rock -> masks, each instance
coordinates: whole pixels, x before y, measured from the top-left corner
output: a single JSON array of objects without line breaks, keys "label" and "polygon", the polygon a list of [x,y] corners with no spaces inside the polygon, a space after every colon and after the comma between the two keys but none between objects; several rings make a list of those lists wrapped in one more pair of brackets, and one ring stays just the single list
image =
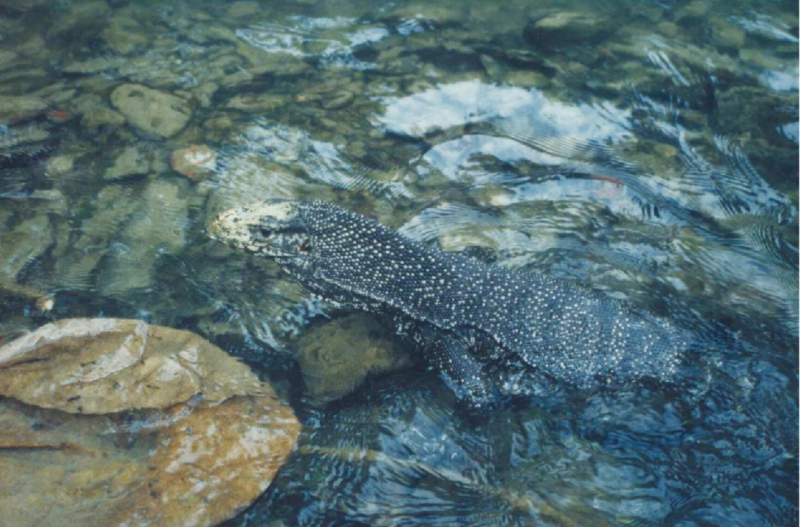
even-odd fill
[{"label": "rock", "polygon": [[211,148],[205,145],[191,145],[188,147],[174,151],[171,156],[171,165],[174,170],[193,180],[198,180],[203,179],[212,173],[216,167],[216,154]]},{"label": "rock", "polygon": [[64,35],[77,27],[83,29],[91,27],[99,21],[105,18],[110,9],[107,3],[102,0],[88,0],[81,2],[72,2],[64,6],[65,8],[59,12],[59,16],[55,18],[55,23],[48,30],[48,34]]},{"label": "rock", "polygon": [[727,51],[734,55],[738,55],[738,50],[744,46],[746,38],[746,33],[742,27],[733,24],[722,18],[715,17],[710,20],[711,32],[713,40],[717,43],[722,50]]},{"label": "rock", "polygon": [[355,94],[350,91],[344,91],[333,97],[324,100],[322,106],[327,110],[336,110],[341,109],[352,104],[355,98]]},{"label": "rock", "polygon": [[219,88],[218,84],[211,82],[207,82],[191,90],[192,95],[201,107],[207,108],[211,106],[213,96]]},{"label": "rock", "polygon": [[184,180],[154,179],[148,183],[135,207],[136,211],[120,234],[115,243],[106,268],[101,271],[99,279],[103,293],[115,296],[126,294],[133,290],[148,289],[152,284],[159,259],[165,255],[173,254],[183,249],[186,242],[186,232],[188,228],[188,213],[187,188],[189,183]]},{"label": "rock", "polygon": [[549,81],[548,77],[545,75],[536,71],[522,70],[515,69],[506,72],[504,79],[507,84],[514,86],[525,87],[525,88],[536,87],[540,88],[547,85]]},{"label": "rock", "polygon": [[59,82],[44,87],[31,94],[44,100],[50,105],[61,104],[73,98],[77,92],[76,88],[71,88],[67,86],[66,82]]},{"label": "rock", "polygon": [[31,60],[47,60],[51,52],[46,45],[44,38],[39,32],[36,32],[23,42],[16,45],[14,48],[21,56]]},{"label": "rock", "polygon": [[55,156],[48,159],[46,165],[46,173],[49,175],[60,175],[68,173],[72,171],[74,167],[74,159],[68,155],[61,155],[59,156]]},{"label": "rock", "polygon": [[64,110],[59,108],[55,108],[47,113],[47,117],[49,121],[57,123],[62,123],[67,121],[72,118],[72,114]]},{"label": "rock", "polygon": [[227,131],[231,130],[234,126],[233,122],[228,115],[217,115],[210,118],[204,122],[203,127],[209,130],[216,131]]},{"label": "rock", "polygon": [[235,44],[239,42],[239,39],[234,31],[227,27],[219,25],[202,24],[201,26],[208,39],[213,40],[220,40]]},{"label": "rock", "polygon": [[503,66],[490,56],[485,54],[480,54],[480,61],[490,79],[496,82],[502,81],[506,73],[505,69]]},{"label": "rock", "polygon": [[[246,60],[248,64],[246,73],[251,76],[256,76],[268,73],[279,75],[299,75],[309,70],[312,67],[305,61],[279,53],[269,52],[239,39],[236,45],[236,53]],[[224,83],[229,85],[233,83],[231,81]]]},{"label": "rock", "polygon": [[432,22],[442,26],[462,24],[466,18],[465,7],[460,4],[439,4],[428,2],[412,2],[400,4],[391,12],[391,16],[398,18],[407,22],[411,21],[424,22]]},{"label": "rock", "polygon": [[7,164],[7,162],[15,162],[16,157],[23,158],[36,158],[48,149],[44,144],[50,135],[46,129],[35,126],[26,126],[2,130],[0,134],[0,164]]},{"label": "rock", "polygon": [[127,120],[131,125],[148,134],[163,137],[170,137],[181,131],[192,116],[192,111],[185,100],[162,91],[156,90],[137,84],[123,84],[115,89],[111,95],[112,104]]},{"label": "rock", "polygon": [[13,283],[21,272],[33,261],[43,255],[53,243],[50,221],[46,214],[40,214],[22,222],[10,229],[4,227],[3,234],[0,238],[0,281],[9,283]]},{"label": "rock", "polygon": [[132,146],[127,148],[115,159],[114,164],[105,172],[104,179],[109,180],[115,180],[130,176],[147,174],[150,167],[147,159],[136,147]]},{"label": "rock", "polygon": [[226,102],[225,107],[230,109],[234,109],[249,112],[259,111],[260,112],[273,110],[285,106],[289,100],[285,95],[263,94],[241,94],[235,96]]},{"label": "rock", "polygon": [[92,287],[90,280],[95,275],[98,264],[103,257],[108,255],[119,226],[128,222],[140,204],[132,186],[124,185],[108,185],[98,192],[93,213],[81,223],[79,231],[81,236],[74,240],[65,236],[60,240],[54,252],[55,268],[55,276],[59,276],[59,284],[63,287],[82,290]]},{"label": "rock", "polygon": [[71,62],[62,68],[62,72],[67,73],[75,73],[88,74],[119,69],[125,65],[126,58],[122,57],[102,57],[100,58],[94,58],[82,61]]},{"label": "rock", "polygon": [[143,408],[166,408],[175,404],[187,402],[195,395],[202,394],[207,402],[220,402],[234,396],[256,393],[262,384],[240,362],[193,333],[148,324],[142,321],[115,319],[68,319],[47,325],[0,348],[0,395],[11,397],[30,405],[71,413],[104,414]]},{"label": "rock", "polygon": [[0,391],[7,399],[0,400],[0,467],[5,479],[0,491],[0,506],[4,520],[17,527],[75,525],[213,526],[239,512],[265,490],[295,444],[301,427],[290,408],[279,400],[269,385],[261,382],[248,368],[212,344],[191,333],[148,324],[137,320],[105,319],[70,319],[47,325],[0,348]]},{"label": "rock", "polygon": [[28,96],[0,96],[0,124],[14,124],[31,119],[43,113],[47,110],[48,106],[46,102],[38,97]]},{"label": "rock", "polygon": [[357,388],[368,375],[397,370],[413,364],[413,358],[394,341],[385,337],[385,329],[374,318],[360,314],[338,319],[307,331],[297,342],[298,358],[307,390],[306,396],[310,403],[317,405],[323,405],[340,398]]},{"label": "rock", "polygon": [[[777,128],[785,118],[784,108],[791,104],[796,98],[796,88],[785,95],[777,94],[759,86],[741,86],[718,92],[717,101],[718,108],[717,117],[718,123],[725,126],[729,133],[742,135],[747,134],[752,138],[768,137],[771,141],[775,141],[779,132]],[[796,72],[790,78],[796,87],[797,77]]]},{"label": "rock", "polygon": [[143,48],[149,44],[149,38],[145,35],[141,33],[142,28],[135,20],[119,17],[113,20],[112,23],[101,32],[100,36],[109,46],[113,50],[121,54],[128,54],[139,48]]},{"label": "rock", "polygon": [[57,189],[36,189],[30,193],[30,199],[47,201],[50,202],[63,202],[65,199],[65,197],[61,191]]},{"label": "rock", "polygon": [[698,17],[705,18],[713,7],[712,3],[706,0],[695,0],[685,5],[674,17],[679,21],[684,17]]},{"label": "rock", "polygon": [[86,109],[83,113],[81,121],[82,126],[92,132],[96,132],[98,129],[105,128],[112,130],[117,128],[125,123],[125,118],[119,113],[103,105],[98,105]]},{"label": "rock", "polygon": [[14,51],[0,49],[0,70],[1,70],[12,64],[19,54]]},{"label": "rock", "polygon": [[[200,44],[206,44],[214,40],[227,40],[234,43],[238,40],[233,30],[219,26],[209,27],[209,23],[199,23],[183,30],[182,35],[187,39],[192,42]],[[216,35],[212,34],[212,31],[218,34]]]},{"label": "rock", "polygon": [[524,27],[523,36],[526,41],[540,49],[555,49],[572,47],[598,43],[609,37],[616,29],[610,21],[597,15],[589,13],[564,11],[550,14],[529,23]]},{"label": "rock", "polygon": [[663,35],[671,38],[676,36],[680,30],[678,26],[673,21],[665,20],[656,25],[656,30]]},{"label": "rock", "polygon": [[227,16],[233,18],[242,18],[251,16],[257,14],[260,10],[259,2],[249,1],[237,1],[232,3],[231,3],[227,11]]},{"label": "rock", "polygon": [[4,283],[0,282],[0,291],[5,295],[16,296],[34,301],[35,307],[41,312],[46,313],[52,310],[55,304],[55,300],[53,296],[31,287],[26,286],[14,283]]},{"label": "rock", "polygon": [[0,7],[12,11],[24,12],[25,11],[47,5],[51,2],[47,0],[0,0]]}]

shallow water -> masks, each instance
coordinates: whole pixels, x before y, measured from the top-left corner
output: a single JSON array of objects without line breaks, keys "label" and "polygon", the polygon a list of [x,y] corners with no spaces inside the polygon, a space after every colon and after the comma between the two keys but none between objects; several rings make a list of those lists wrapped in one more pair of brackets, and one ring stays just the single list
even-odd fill
[{"label": "shallow water", "polygon": [[[225,525],[797,525],[798,192],[798,11],[794,2],[407,2],[224,2],[0,1],[0,343],[51,320],[79,316],[131,317],[194,331],[248,362],[290,399],[304,426],[299,446],[270,489],[253,507]],[[588,392],[562,387],[542,397],[524,386],[486,413],[466,410],[425,366],[373,377],[351,394],[321,410],[307,404],[294,355],[296,336],[337,313],[282,277],[276,265],[232,252],[207,238],[207,219],[228,207],[274,197],[326,199],[356,210],[430,245],[574,281],[676,321],[701,342],[669,385],[635,384]],[[178,98],[148,109],[126,106],[119,89],[131,82]],[[191,170],[173,163],[189,157]]]}]

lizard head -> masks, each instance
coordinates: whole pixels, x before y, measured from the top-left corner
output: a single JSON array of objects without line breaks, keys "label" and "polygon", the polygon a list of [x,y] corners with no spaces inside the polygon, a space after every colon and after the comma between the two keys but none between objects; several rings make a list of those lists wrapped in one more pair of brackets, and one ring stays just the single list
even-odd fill
[{"label": "lizard head", "polygon": [[211,237],[239,249],[255,254],[270,256],[280,259],[303,260],[311,252],[311,236],[300,214],[299,201],[269,200],[231,209],[222,213],[209,223],[208,232]]}]

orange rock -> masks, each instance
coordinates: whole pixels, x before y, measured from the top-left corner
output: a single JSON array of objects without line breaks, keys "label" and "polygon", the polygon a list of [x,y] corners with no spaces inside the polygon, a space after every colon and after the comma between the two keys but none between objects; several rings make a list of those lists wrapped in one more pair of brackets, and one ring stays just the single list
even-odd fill
[{"label": "orange rock", "polygon": [[[132,525],[201,527],[215,525],[244,509],[267,488],[289,455],[301,429],[290,407],[279,400],[269,385],[259,381],[247,367],[196,335],[137,321],[109,319],[73,319],[51,324],[0,348],[0,405],[0,474],[4,474],[0,492],[1,523],[22,527]],[[75,384],[87,384],[79,396],[83,412],[90,408],[102,413],[76,413],[75,401],[59,392]],[[182,370],[193,374],[194,381],[187,384]],[[175,401],[165,400],[161,391],[173,394]],[[180,389],[169,388],[170,379],[180,384]],[[156,399],[149,401],[138,394],[139,390]],[[121,393],[115,397],[103,384]],[[21,398],[48,408],[22,403]],[[9,381],[18,375],[27,382]],[[48,383],[53,383],[59,388],[50,391]],[[134,379],[122,385],[125,376]]]},{"label": "orange rock", "polygon": [[68,120],[71,116],[70,113],[62,109],[54,109],[49,112],[48,116],[51,121],[59,122]]},{"label": "orange rock", "polygon": [[212,149],[205,145],[190,145],[189,147],[176,150],[171,154],[171,166],[178,172],[194,180],[202,179],[214,171],[216,167],[216,155]]}]

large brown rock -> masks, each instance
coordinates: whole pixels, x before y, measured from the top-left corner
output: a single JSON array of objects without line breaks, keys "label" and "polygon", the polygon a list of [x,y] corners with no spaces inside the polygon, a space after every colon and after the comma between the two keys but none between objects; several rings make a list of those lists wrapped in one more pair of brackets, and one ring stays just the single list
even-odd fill
[{"label": "large brown rock", "polygon": [[279,400],[269,385],[259,381],[248,368],[197,335],[133,320],[101,319],[73,319],[47,325],[0,348],[0,409],[0,473],[4,474],[0,492],[1,522],[20,527],[78,525],[212,526],[239,512],[265,490],[294,446],[301,427],[288,406]]}]

